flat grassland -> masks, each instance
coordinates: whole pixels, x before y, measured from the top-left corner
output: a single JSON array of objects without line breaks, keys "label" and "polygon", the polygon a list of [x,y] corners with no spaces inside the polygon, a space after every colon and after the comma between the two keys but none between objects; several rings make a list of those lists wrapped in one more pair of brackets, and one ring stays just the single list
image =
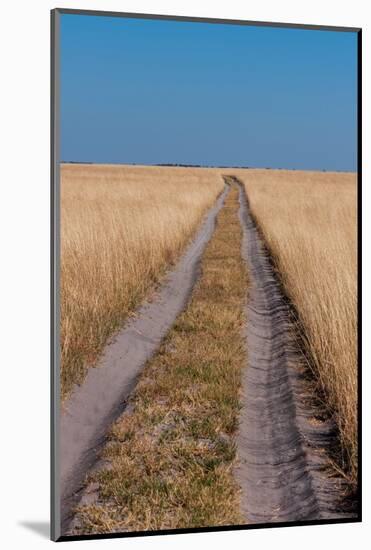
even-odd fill
[{"label": "flat grassland", "polygon": [[66,398],[74,383],[82,383],[88,365],[93,364],[108,340],[160,279],[167,269],[177,258],[194,233],[208,208],[212,205],[224,186],[223,179],[217,171],[210,169],[174,168],[103,165],[63,164],[61,168],[61,397]]},{"label": "flat grassland", "polygon": [[313,361],[315,373],[327,397],[331,408],[336,411],[345,455],[344,459],[352,480],[356,481],[357,469],[357,191],[355,174],[266,170],[236,171],[236,175],[244,182],[252,211],[272,254],[286,292],[297,310],[299,329],[304,336]]},{"label": "flat grassland", "polygon": [[214,202],[224,185],[222,175],[234,175],[244,183],[251,208],[271,253],[286,293],[297,310],[297,326],[304,340],[316,377],[330,407],[336,413],[343,445],[343,467],[355,483],[357,473],[357,248],[356,175],[351,173],[307,172],[284,170],[201,169],[191,168],[64,164],[61,169],[61,387],[63,399],[67,397],[74,383],[82,383],[88,366],[94,363],[108,340],[149,293],[188,243],[206,211]]},{"label": "flat grassland", "polygon": [[74,534],[204,527],[215,525],[240,524],[244,521],[239,509],[239,489],[233,475],[232,467],[236,452],[234,437],[239,418],[241,375],[246,360],[242,328],[245,322],[244,308],[248,284],[246,267],[241,255],[241,227],[238,217],[238,186],[233,186],[218,216],[216,229],[204,252],[201,262],[201,275],[194,288],[190,302],[168,333],[156,355],[147,362],[129,402],[129,406],[113,426],[102,454],[103,464],[109,464],[89,474],[89,488],[99,485],[99,498],[78,507]]}]

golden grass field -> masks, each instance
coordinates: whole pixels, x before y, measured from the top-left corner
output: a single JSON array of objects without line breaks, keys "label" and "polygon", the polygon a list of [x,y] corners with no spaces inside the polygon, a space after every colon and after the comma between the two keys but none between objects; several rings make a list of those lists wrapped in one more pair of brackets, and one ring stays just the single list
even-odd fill
[{"label": "golden grass field", "polygon": [[337,414],[343,445],[353,482],[357,473],[357,305],[356,174],[271,170],[211,169],[67,164],[61,166],[61,378],[62,398],[66,398],[74,383],[82,382],[88,366],[94,363],[108,340],[153,288],[190,239],[208,208],[212,205],[223,186],[222,174],[233,174],[244,182],[252,210],[273,255],[285,289],[298,312],[301,333],[305,336],[316,374],[332,408]]},{"label": "golden grass field", "polygon": [[244,183],[252,211],[262,231],[276,262],[285,289],[297,309],[300,318],[301,328],[314,361],[315,371],[328,397],[330,406],[337,412],[338,421],[351,477],[355,482],[357,471],[357,210],[356,174],[288,171],[284,170],[237,170],[236,174]]},{"label": "golden grass field", "polygon": [[192,236],[207,209],[212,205],[224,185],[222,178],[215,170],[204,169],[64,164],[61,168],[61,389],[62,399],[66,398],[74,383],[82,383],[88,365],[94,362],[109,338],[114,333],[159,280],[167,268],[177,257]]},{"label": "golden grass field", "polygon": [[234,478],[232,468],[236,452],[234,437],[238,424],[240,406],[239,397],[242,371],[246,363],[246,354],[242,329],[245,319],[244,307],[247,295],[248,280],[246,266],[241,256],[241,244],[242,232],[238,217],[238,188],[234,185],[218,217],[216,229],[204,252],[201,262],[201,275],[194,288],[189,305],[179,316],[164,340],[157,354],[146,364],[130,400],[130,406],[113,425],[103,452],[103,463],[108,465],[90,474],[89,485],[99,486],[100,501],[78,507],[75,534],[205,527],[213,525],[230,525],[244,523],[239,508],[239,488]]}]

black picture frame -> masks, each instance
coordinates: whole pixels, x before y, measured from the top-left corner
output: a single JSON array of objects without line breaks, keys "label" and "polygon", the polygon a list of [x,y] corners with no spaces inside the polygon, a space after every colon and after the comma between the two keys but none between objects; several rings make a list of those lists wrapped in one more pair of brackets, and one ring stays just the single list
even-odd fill
[{"label": "black picture frame", "polygon": [[[51,102],[50,121],[51,142],[50,157],[51,181],[51,228],[50,245],[51,267],[51,428],[50,436],[51,444],[51,538],[55,541],[67,541],[135,537],[202,532],[214,532],[330,524],[357,523],[362,521],[362,345],[362,172],[362,29],[355,27],[341,27],[312,24],[299,24],[181,16],[90,10],[56,8],[51,11]],[[62,14],[108,17],[128,18],[221,24],[302,29],[357,33],[357,235],[358,257],[358,429],[359,454],[358,459],[358,517],[354,519],[309,520],[289,522],[213,527],[115,533],[71,536],[62,536],[60,530],[60,497],[58,485],[59,455],[58,449],[59,427],[59,403],[60,395],[59,372],[60,363],[59,326],[60,309],[59,296],[60,282],[59,278],[60,260],[60,219],[59,134],[60,122],[59,113],[60,105],[59,82],[60,63],[59,59],[60,19]]]}]

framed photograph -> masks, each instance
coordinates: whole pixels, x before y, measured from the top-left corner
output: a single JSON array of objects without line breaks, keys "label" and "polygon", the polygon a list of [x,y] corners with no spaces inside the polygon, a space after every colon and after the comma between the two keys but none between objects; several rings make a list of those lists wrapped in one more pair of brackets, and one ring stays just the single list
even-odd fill
[{"label": "framed photograph", "polygon": [[51,11],[52,299],[52,540],[71,540],[361,521],[360,404],[360,335],[361,73],[361,29],[357,28],[57,9]]}]

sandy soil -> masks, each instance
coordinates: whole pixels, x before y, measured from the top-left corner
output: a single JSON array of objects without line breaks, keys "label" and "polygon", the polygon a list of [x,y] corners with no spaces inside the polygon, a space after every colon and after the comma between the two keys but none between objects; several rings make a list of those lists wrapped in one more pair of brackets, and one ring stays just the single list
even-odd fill
[{"label": "sandy soil", "polygon": [[238,438],[238,449],[239,463],[236,469],[236,475],[242,490],[242,510],[247,523],[265,523],[335,518],[354,517],[343,500],[346,488],[343,479],[332,475],[326,469],[329,464],[326,452],[335,440],[335,425],[329,420],[320,420],[309,400],[311,389],[306,376],[306,369],[294,339],[290,323],[289,306],[283,295],[255,222],[251,215],[247,200],[241,184],[240,191],[240,217],[243,229],[242,254],[248,264],[250,283],[247,311],[246,335],[248,362],[243,381],[243,403]]},{"label": "sandy soil", "polygon": [[[307,376],[307,368],[295,339],[290,319],[290,306],[283,293],[257,226],[251,214],[245,192],[240,185],[240,216],[243,232],[242,254],[248,265],[250,282],[247,306],[247,325],[244,330],[248,358],[243,380],[242,407],[237,441],[238,463],[235,469],[236,478],[241,488],[241,508],[247,524],[355,517],[355,502],[343,499],[348,491],[347,483],[330,468],[329,452],[337,437],[335,423],[319,414],[311,395],[313,388]],[[61,509],[62,531],[66,532],[72,517],[71,509],[83,495],[82,484],[87,471],[97,463],[98,454],[109,427],[125,409],[127,399],[145,362],[156,352],[162,339],[186,305],[198,274],[199,261],[206,245],[214,230],[216,216],[223,204],[227,188],[206,217],[197,235],[175,268],[169,274],[153,301],[146,303],[106,349],[98,368],[90,369],[84,384],[75,388],[61,417],[60,436],[61,489],[62,493]]]},{"label": "sandy soil", "polygon": [[135,317],[117,335],[112,343],[108,345],[98,367],[90,369],[83,384],[75,387],[61,414],[60,427],[60,447],[59,456],[60,464],[61,514],[62,532],[66,531],[72,515],[71,509],[77,504],[85,475],[97,460],[99,450],[105,439],[107,430],[125,408],[127,398],[134,387],[139,373],[146,362],[158,348],[162,339],[186,304],[198,274],[199,261],[206,245],[214,230],[216,216],[221,208],[228,191],[227,187],[205,218],[197,234],[174,269],[167,276],[164,283],[151,302],[145,303],[138,311]]}]

